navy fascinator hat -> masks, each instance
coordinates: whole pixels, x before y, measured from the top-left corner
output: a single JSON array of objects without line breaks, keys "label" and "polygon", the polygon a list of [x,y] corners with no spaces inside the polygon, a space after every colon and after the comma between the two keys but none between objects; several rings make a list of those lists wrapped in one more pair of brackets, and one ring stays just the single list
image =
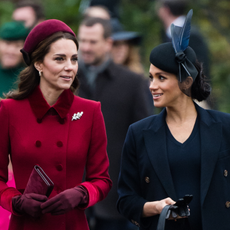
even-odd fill
[{"label": "navy fascinator hat", "polygon": [[159,45],[152,50],[150,56],[150,61],[153,65],[162,70],[177,75],[179,79],[178,79],[180,83],[186,80],[188,76],[192,77],[193,81],[194,82],[198,74],[195,64],[197,59],[196,54],[193,49],[189,46],[189,42],[191,25],[191,21],[193,10],[190,10],[187,15],[184,23],[183,27],[179,27],[172,24],[171,27],[172,38],[172,42],[164,43]]}]

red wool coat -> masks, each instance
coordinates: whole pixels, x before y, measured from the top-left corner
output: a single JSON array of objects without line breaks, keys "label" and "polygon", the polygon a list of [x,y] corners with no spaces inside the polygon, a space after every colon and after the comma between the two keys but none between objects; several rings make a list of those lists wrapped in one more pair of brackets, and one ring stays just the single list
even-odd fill
[{"label": "red wool coat", "polygon": [[[49,214],[42,215],[38,220],[27,216],[19,216],[14,213],[12,209],[12,197],[23,192],[25,188],[32,169],[37,164],[41,166],[55,184],[54,188],[50,196],[50,198],[64,190],[78,185],[82,185],[87,189],[89,196],[89,202],[86,208],[93,205],[99,201],[106,197],[112,185],[108,172],[109,163],[106,150],[107,143],[105,127],[103,117],[100,108],[100,103],[84,99],[73,95],[70,90],[65,90],[61,95],[55,105],[51,108],[44,99],[38,87],[29,98],[21,100],[5,99],[0,101],[0,128],[1,126],[0,138],[0,205],[13,213],[9,230],[34,230],[38,229],[49,230],[53,229],[58,230],[88,230],[88,224],[83,209],[77,208],[63,215],[53,216]],[[7,179],[8,154],[12,155],[11,156],[15,179],[16,188],[11,188],[6,185]],[[83,113],[80,119],[72,119],[77,112]],[[84,172],[85,169],[85,179],[82,183]]]}]

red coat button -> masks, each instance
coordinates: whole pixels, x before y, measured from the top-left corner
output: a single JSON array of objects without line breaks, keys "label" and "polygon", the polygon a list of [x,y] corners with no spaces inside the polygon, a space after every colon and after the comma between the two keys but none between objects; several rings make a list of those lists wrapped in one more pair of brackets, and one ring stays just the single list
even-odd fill
[{"label": "red coat button", "polygon": [[62,147],[63,145],[62,141],[58,141],[57,144],[58,147]]},{"label": "red coat button", "polygon": [[65,123],[65,119],[64,118],[60,118],[59,121],[60,124],[64,124]]},{"label": "red coat button", "polygon": [[35,144],[37,148],[38,147],[41,147],[41,141],[37,140]]},{"label": "red coat button", "polygon": [[42,119],[38,118],[37,119],[37,123],[41,123],[42,121]]},{"label": "red coat button", "polygon": [[56,168],[58,171],[62,171],[63,170],[63,166],[60,164],[56,166]]}]

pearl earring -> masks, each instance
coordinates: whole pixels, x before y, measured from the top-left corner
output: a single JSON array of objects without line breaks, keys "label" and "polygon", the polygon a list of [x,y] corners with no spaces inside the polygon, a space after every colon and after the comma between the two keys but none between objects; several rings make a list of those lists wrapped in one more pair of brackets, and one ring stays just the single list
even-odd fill
[{"label": "pearl earring", "polygon": [[41,78],[42,72],[42,71],[39,71],[39,75]]}]

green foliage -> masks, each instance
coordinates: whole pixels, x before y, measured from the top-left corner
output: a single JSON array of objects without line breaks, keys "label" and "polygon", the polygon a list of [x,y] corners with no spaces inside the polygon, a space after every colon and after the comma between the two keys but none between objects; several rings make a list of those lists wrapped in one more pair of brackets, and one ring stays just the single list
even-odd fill
[{"label": "green foliage", "polygon": [[79,23],[81,16],[81,12],[79,12],[80,5],[82,0],[64,0],[66,1],[60,0],[49,0],[43,2],[44,8],[45,8],[46,16],[47,19],[58,19],[63,21],[71,27],[76,34],[77,32]]},{"label": "green foliage", "polygon": [[1,26],[2,24],[11,20],[11,14],[13,10],[13,4],[11,2],[7,1],[0,1],[0,22]]}]

